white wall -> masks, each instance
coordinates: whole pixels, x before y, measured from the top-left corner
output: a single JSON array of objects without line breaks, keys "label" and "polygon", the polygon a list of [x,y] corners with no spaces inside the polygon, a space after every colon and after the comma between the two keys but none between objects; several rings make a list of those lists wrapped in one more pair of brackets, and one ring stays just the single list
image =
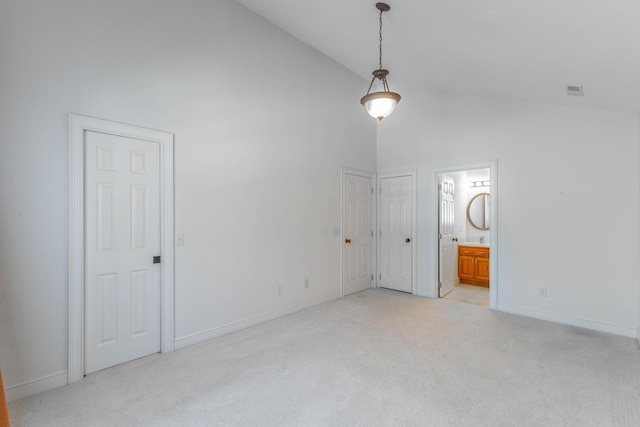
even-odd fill
[{"label": "white wall", "polygon": [[[492,198],[497,195],[498,211],[497,244],[492,240],[492,257],[498,247],[497,276],[499,309],[636,337],[638,314],[638,114],[424,93],[408,88],[398,88],[404,99],[394,113],[379,126],[378,143],[378,172],[418,169],[418,292],[423,295],[435,296],[436,264],[434,170],[485,163],[497,158],[497,185],[492,181]],[[540,287],[548,288],[546,299],[537,295]]]},{"label": "white wall", "polygon": [[[67,115],[71,112],[175,133],[175,231],[185,235],[185,245],[176,248],[175,313],[177,346],[187,345],[247,324],[339,296],[340,240],[331,231],[341,223],[340,198],[340,166],[376,170],[376,126],[357,102],[368,83],[267,23],[232,1],[186,0],[61,0],[54,2],[11,0],[0,3],[0,363],[10,399],[57,385],[66,378],[68,318],[68,178]],[[284,285],[284,294],[276,296],[276,285]],[[310,279],[311,288],[303,289],[304,278]]]}]

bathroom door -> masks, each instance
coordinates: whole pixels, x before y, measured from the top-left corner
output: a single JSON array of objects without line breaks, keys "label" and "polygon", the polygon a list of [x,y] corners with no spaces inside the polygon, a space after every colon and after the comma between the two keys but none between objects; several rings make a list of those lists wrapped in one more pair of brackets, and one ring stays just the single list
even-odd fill
[{"label": "bathroom door", "polygon": [[457,263],[456,246],[453,239],[454,215],[454,192],[455,188],[453,179],[446,175],[440,175],[440,182],[438,186],[439,198],[439,297],[443,297],[454,289]]}]

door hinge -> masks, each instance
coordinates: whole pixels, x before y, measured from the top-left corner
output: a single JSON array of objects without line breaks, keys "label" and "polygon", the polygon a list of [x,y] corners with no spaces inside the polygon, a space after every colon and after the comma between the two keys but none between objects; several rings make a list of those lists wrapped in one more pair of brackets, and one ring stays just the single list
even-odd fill
[{"label": "door hinge", "polygon": [[442,288],[442,282],[439,282],[439,288]]},{"label": "door hinge", "polygon": [[161,263],[161,256],[153,256],[153,263],[156,264]]},{"label": "door hinge", "polygon": [[374,276],[372,273],[371,278],[372,282],[374,280]]},{"label": "door hinge", "polygon": [[380,273],[379,276],[379,280],[383,279],[382,278]]},{"label": "door hinge", "polygon": [[374,192],[374,188],[372,186],[371,188],[371,194],[375,193]]}]

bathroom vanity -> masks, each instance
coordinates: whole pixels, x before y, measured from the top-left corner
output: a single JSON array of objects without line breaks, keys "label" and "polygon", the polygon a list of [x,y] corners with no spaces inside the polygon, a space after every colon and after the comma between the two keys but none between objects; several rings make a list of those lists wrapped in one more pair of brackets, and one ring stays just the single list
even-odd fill
[{"label": "bathroom vanity", "polygon": [[460,283],[480,286],[489,287],[489,283],[490,273],[489,269],[490,263],[490,249],[488,245],[480,244],[468,245],[464,244],[460,244],[458,248],[458,275],[460,279]]}]

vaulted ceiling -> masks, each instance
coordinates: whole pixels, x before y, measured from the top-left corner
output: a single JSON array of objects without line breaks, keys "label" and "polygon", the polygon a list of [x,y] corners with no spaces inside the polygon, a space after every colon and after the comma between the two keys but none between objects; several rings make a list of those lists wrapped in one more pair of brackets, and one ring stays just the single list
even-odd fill
[{"label": "vaulted ceiling", "polygon": [[[399,0],[387,0],[392,10],[383,14],[383,67],[390,69],[389,82],[392,90],[402,87],[421,88],[430,91],[515,99],[618,110],[640,112],[640,0],[634,0]],[[378,64],[378,11],[373,0],[235,0],[293,36],[367,79]],[[584,86],[584,97],[566,96],[566,84]]]}]

